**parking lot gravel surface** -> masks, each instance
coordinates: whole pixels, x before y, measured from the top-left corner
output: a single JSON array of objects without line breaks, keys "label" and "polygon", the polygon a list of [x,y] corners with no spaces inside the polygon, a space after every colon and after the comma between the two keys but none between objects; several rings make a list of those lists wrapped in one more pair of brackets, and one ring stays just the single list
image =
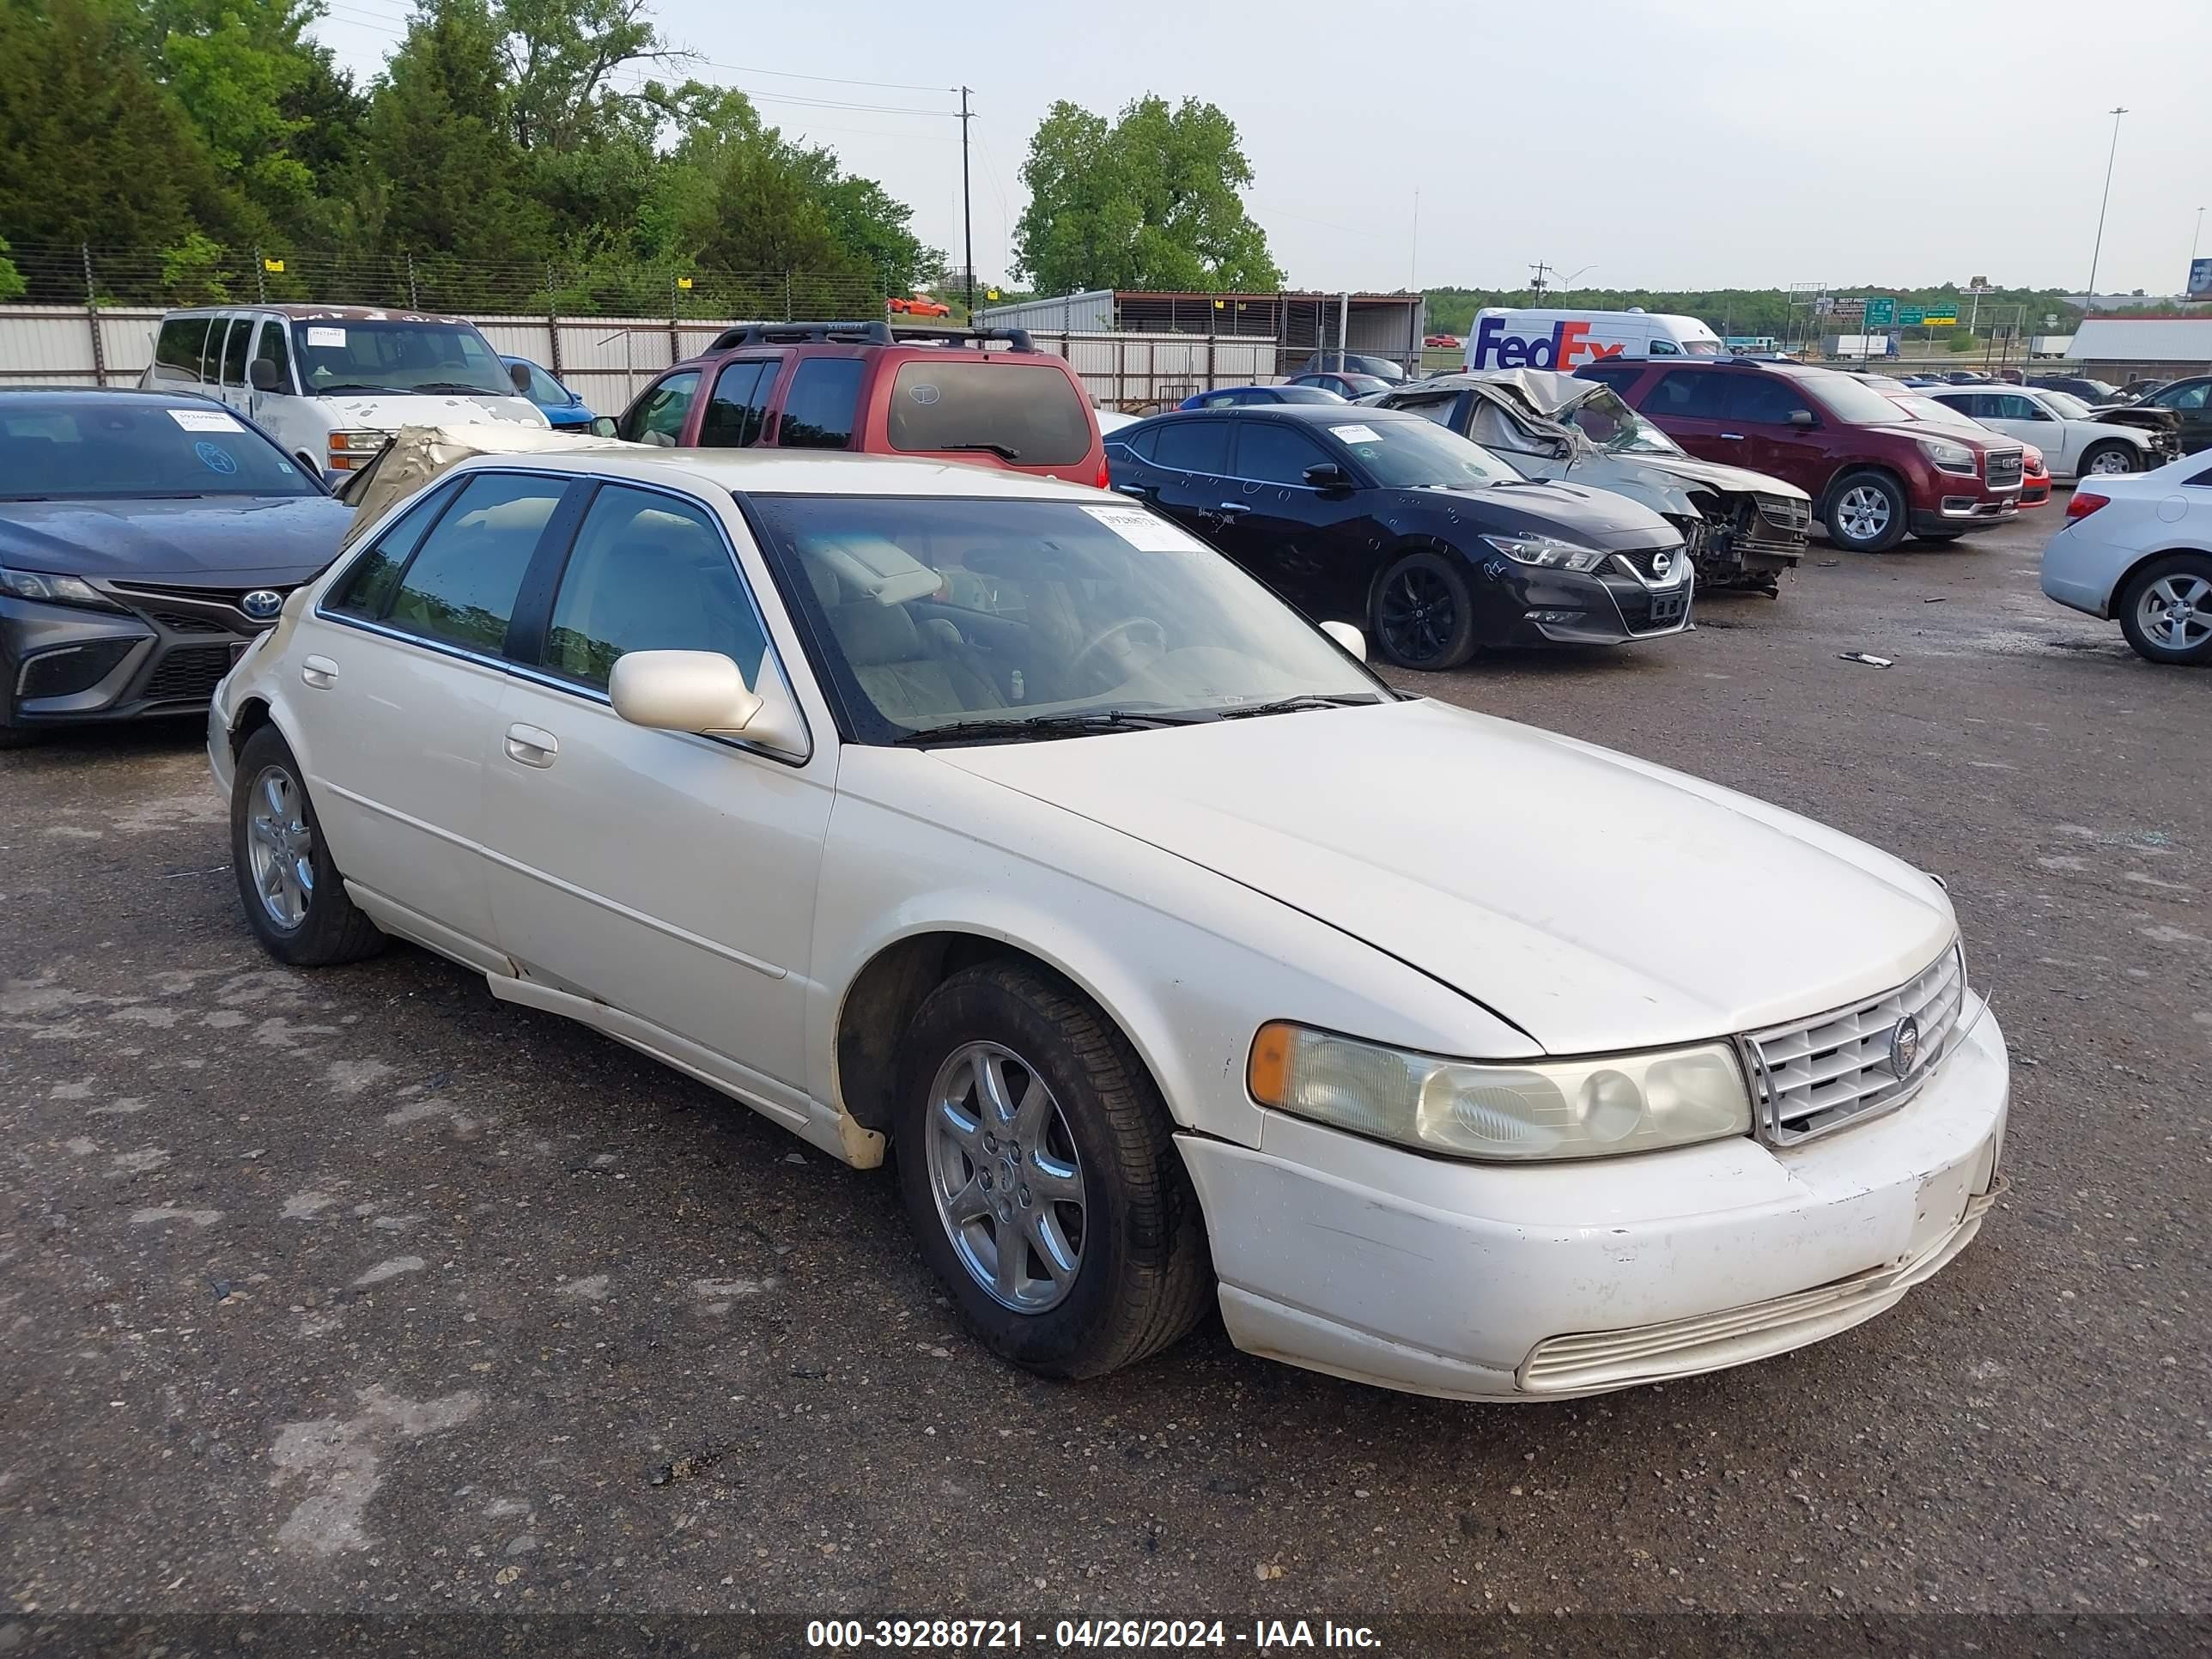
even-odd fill
[{"label": "parking lot gravel surface", "polygon": [[[1960,1260],[1888,1315],[1802,1352],[1685,1382],[1569,1403],[1503,1408],[1394,1395],[1238,1354],[1212,1323],[1164,1357],[1103,1382],[1058,1385],[1004,1368],[962,1334],[915,1254],[887,1176],[847,1170],[718,1095],[577,1026],[494,1001],[477,978],[412,947],[319,974],[278,968],[240,920],[224,820],[192,726],[67,736],[0,763],[0,1574],[17,1620],[79,1612],[594,1610],[954,1615],[1345,1616],[1436,1632],[1487,1613],[2212,1611],[2206,1195],[2212,1142],[2212,675],[2140,663],[2112,628],[2048,605],[2034,574],[2057,506],[1949,549],[1855,557],[1818,542],[1779,598],[1711,596],[1691,635],[1607,652],[1492,659],[1407,688],[1621,749],[1769,799],[1894,850],[1950,882],[1976,982],[1991,996],[2016,1058],[2007,1197]],[[1680,927],[1790,927],[1789,914],[1742,917],[1723,888],[1680,892]]]}]

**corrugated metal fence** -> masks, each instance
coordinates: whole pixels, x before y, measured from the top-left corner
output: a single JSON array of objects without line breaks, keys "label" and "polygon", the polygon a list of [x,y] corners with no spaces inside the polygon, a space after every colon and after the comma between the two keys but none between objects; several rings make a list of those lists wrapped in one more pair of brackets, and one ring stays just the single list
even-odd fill
[{"label": "corrugated metal fence", "polygon": [[1033,343],[1068,361],[1097,405],[1135,412],[1170,405],[1204,389],[1271,381],[1277,377],[1277,346],[1275,339],[1198,336],[1185,333],[1058,332],[1031,330]]}]

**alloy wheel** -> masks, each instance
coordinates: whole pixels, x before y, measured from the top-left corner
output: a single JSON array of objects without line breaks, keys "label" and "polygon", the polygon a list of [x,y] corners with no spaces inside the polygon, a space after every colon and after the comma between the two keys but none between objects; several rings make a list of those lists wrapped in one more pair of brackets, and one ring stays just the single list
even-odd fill
[{"label": "alloy wheel", "polygon": [[2124,474],[2133,471],[2127,453],[2118,448],[2106,448],[2091,458],[2087,471],[2091,476],[2109,476]]},{"label": "alloy wheel", "polygon": [[1024,1314],[1040,1314],[1059,1304],[1074,1288],[1086,1237],[1086,1188],[1081,1163],[1062,1111],[1043,1077],[1013,1051],[998,1043],[978,1041],[957,1048],[941,1066],[931,1089],[926,1151],[929,1185],[940,1223],[963,1266],[982,1289],[1002,1305]]},{"label": "alloy wheel", "polygon": [[1886,492],[1872,485],[1861,484],[1846,490],[1838,502],[1838,517],[1845,535],[1856,543],[1876,540],[1889,528],[1893,507]]},{"label": "alloy wheel", "polygon": [[2195,649],[2212,637],[2212,580],[2184,571],[2162,576],[2145,588],[2138,603],[2137,621],[2142,634],[2163,649],[2179,653]]},{"label": "alloy wheel", "polygon": [[301,926],[313,896],[313,834],[306,821],[303,791],[289,770],[275,766],[264,768],[253,781],[247,829],[247,845],[253,889],[270,921],[288,931]]},{"label": "alloy wheel", "polygon": [[1377,613],[1384,641],[1393,655],[1409,662],[1423,662],[1442,655],[1447,649],[1456,623],[1453,596],[1443,579],[1433,571],[1416,567],[1404,570],[1385,585]]}]

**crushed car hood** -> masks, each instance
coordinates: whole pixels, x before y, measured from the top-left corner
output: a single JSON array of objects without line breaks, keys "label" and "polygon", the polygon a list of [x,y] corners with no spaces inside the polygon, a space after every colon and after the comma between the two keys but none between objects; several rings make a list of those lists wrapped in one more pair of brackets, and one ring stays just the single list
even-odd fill
[{"label": "crushed car hood", "polygon": [[1933,880],[1890,855],[1776,807],[1595,746],[1434,702],[1413,701],[1059,741],[934,749],[935,758],[1147,842],[1320,920],[1452,988],[1522,1029],[1551,1054],[1580,1054],[1704,1040],[1808,1017],[1899,985],[1936,958],[1956,931],[1948,897]]},{"label": "crushed car hood", "polygon": [[0,503],[0,563],[54,573],[119,579],[214,580],[223,577],[299,581],[321,569],[334,557],[352,517],[347,507],[326,495]]},{"label": "crushed car hood", "polygon": [[394,431],[407,425],[453,427],[495,421],[544,429],[549,423],[544,411],[520,396],[403,393],[381,394],[329,394],[317,398],[335,417],[339,429],[357,428]]},{"label": "crushed car hood", "polygon": [[1747,494],[1809,501],[1808,493],[1785,481],[1743,468],[1688,457],[1640,453],[1596,451],[1592,457],[1578,457],[1569,471],[1569,477],[1587,471],[1590,483],[1617,489],[1613,479],[1662,488],[1668,484],[1699,484],[1725,494]]}]

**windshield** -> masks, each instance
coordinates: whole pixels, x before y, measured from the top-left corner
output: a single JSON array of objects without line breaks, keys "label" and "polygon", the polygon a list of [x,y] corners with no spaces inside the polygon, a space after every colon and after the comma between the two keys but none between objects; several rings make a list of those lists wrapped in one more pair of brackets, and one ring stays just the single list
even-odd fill
[{"label": "windshield", "polygon": [[465,322],[344,319],[325,322],[295,321],[292,331],[302,386],[310,395],[351,392],[422,392],[507,397],[516,395],[507,369],[477,329]]},{"label": "windshield", "polygon": [[2043,394],[2043,401],[2045,406],[2062,419],[2073,420],[2085,420],[2095,418],[2088,404],[2068,393],[2054,391],[2045,391]]},{"label": "windshield", "polygon": [[1135,505],[1018,500],[752,495],[785,590],[813,600],[817,665],[842,692],[862,740],[885,744],[974,724],[992,738],[1066,736],[1070,721],[1169,723],[1300,698],[1380,702],[1388,696],[1365,671],[1250,576],[1176,526]]},{"label": "windshield", "polygon": [[1615,453],[1638,453],[1680,455],[1686,453],[1672,439],[1634,411],[1610,387],[1602,386],[1577,402],[1563,416],[1599,449]]},{"label": "windshield", "polygon": [[1378,484],[1393,487],[1442,486],[1457,488],[1482,488],[1519,478],[1522,475],[1498,456],[1465,438],[1418,416],[1328,422],[1325,428],[1348,448]]},{"label": "windshield", "polygon": [[1796,382],[1802,390],[1814,394],[1828,414],[1843,423],[1863,425],[1893,423],[1898,419],[1896,406],[1888,396],[1838,373],[1823,373],[1808,377]]},{"label": "windshield", "polygon": [[177,407],[94,395],[54,399],[11,398],[0,410],[0,500],[178,498],[213,495],[295,496],[319,494],[319,489],[277,447],[214,404]]}]

